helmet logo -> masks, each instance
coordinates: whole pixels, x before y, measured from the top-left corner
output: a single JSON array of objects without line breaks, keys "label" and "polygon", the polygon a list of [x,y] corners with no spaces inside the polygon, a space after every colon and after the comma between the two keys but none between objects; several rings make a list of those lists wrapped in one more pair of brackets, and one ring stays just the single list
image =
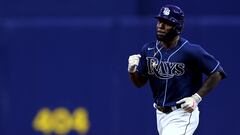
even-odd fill
[{"label": "helmet logo", "polygon": [[163,14],[164,15],[168,16],[170,13],[170,9],[166,7],[164,7]]}]

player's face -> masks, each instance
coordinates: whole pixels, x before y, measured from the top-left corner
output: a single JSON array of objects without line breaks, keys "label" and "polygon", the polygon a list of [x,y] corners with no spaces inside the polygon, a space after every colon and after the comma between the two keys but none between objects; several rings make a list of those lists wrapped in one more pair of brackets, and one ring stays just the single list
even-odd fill
[{"label": "player's face", "polygon": [[156,27],[157,36],[158,38],[162,38],[173,29],[173,25],[170,23],[164,20],[158,20]]}]

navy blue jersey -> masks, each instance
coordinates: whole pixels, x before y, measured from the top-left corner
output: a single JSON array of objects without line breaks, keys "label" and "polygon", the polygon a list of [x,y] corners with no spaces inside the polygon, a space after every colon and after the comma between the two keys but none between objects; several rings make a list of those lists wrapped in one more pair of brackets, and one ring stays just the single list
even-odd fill
[{"label": "navy blue jersey", "polygon": [[147,77],[151,88],[153,93],[154,101],[157,105],[162,106],[171,106],[176,105],[176,102],[182,98],[191,96],[199,90],[202,85],[202,80],[203,74],[209,75],[219,70],[225,78],[225,74],[218,60],[204,50],[201,46],[197,45],[191,43],[185,39],[181,38],[178,43],[174,48],[168,49],[164,48],[159,42],[151,42],[144,45],[142,49],[140,61],[138,68],[138,74]]}]

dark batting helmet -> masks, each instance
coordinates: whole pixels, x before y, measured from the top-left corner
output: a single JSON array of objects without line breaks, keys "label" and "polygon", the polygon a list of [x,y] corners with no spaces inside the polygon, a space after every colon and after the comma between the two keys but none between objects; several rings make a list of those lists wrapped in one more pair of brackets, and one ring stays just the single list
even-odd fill
[{"label": "dark batting helmet", "polygon": [[176,26],[177,33],[180,34],[183,27],[184,21],[184,14],[182,10],[177,6],[173,5],[167,5],[163,6],[160,10],[160,13],[154,18],[156,18],[160,20],[162,19],[167,21],[175,26]]}]

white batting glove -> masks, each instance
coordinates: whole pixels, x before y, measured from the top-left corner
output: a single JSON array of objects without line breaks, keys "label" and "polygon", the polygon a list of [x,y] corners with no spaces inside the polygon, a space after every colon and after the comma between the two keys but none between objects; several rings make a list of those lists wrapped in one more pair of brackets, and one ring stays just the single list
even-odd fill
[{"label": "white batting glove", "polygon": [[136,72],[137,68],[137,67],[139,64],[139,63],[141,56],[140,54],[134,54],[136,55],[131,55],[128,60],[128,71],[129,73],[133,73]]},{"label": "white batting glove", "polygon": [[181,104],[181,108],[182,108],[186,111],[191,113],[198,105],[201,101],[202,100],[201,96],[200,96],[196,93],[190,97],[187,97],[180,100],[175,103],[180,104]]}]

